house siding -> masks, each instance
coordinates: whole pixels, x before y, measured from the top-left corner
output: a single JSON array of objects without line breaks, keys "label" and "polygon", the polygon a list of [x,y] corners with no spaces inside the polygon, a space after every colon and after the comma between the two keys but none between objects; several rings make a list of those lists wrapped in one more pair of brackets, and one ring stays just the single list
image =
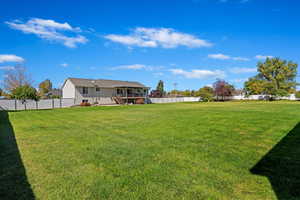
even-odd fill
[{"label": "house siding", "polygon": [[115,92],[114,93],[115,89],[111,88],[100,88],[100,91],[96,91],[96,88],[88,87],[88,94],[83,94],[83,87],[76,87],[75,92],[75,94],[76,104],[80,104],[82,101],[83,100],[88,100],[89,103],[100,102],[104,99],[102,98],[109,98],[104,100],[107,101],[109,101],[107,100],[114,96]]},{"label": "house siding", "polygon": [[75,87],[71,81],[69,80],[67,80],[62,89],[62,97],[65,98],[75,98]]},{"label": "house siding", "polygon": [[111,97],[115,96],[115,89],[111,88],[100,88],[100,95],[104,96],[105,97]]}]

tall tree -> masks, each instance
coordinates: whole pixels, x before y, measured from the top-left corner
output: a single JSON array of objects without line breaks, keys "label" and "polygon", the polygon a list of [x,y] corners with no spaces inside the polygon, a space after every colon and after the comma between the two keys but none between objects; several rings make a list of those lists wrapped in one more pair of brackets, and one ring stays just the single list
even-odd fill
[{"label": "tall tree", "polygon": [[3,96],[3,91],[0,87],[0,96]]},{"label": "tall tree", "polygon": [[181,92],[182,95],[188,97],[192,96],[192,91],[190,90],[185,90]]},{"label": "tall tree", "polygon": [[52,82],[48,79],[45,80],[39,84],[39,91],[41,96],[43,96],[48,93],[52,90]]},{"label": "tall tree", "polygon": [[263,62],[259,62],[257,65],[258,71],[258,75],[254,77],[249,79],[245,84],[245,89],[248,94],[266,94],[274,96],[285,96],[292,92],[295,92],[296,86],[297,85],[296,80],[297,70],[298,64],[290,61],[283,60],[279,58],[268,58]]},{"label": "tall tree", "polygon": [[11,93],[15,88],[26,85],[31,85],[32,82],[30,77],[29,76],[26,72],[26,68],[22,66],[16,66],[15,65],[14,70],[10,70],[5,73],[3,82],[4,88],[6,91]]},{"label": "tall tree", "polygon": [[[214,92],[214,93],[217,98],[217,100],[220,100],[224,101],[226,96],[227,97],[232,96],[232,95],[234,91],[234,86],[230,84],[223,80],[218,80],[213,84]],[[221,96],[221,99],[220,98]]]},{"label": "tall tree", "polygon": [[163,93],[164,95],[164,83],[161,79],[158,83],[158,84],[156,88],[156,90],[160,91],[162,95]]},{"label": "tall tree", "polygon": [[260,77],[255,76],[248,79],[249,80],[244,83],[244,91],[246,91],[246,94],[249,95],[256,95],[265,94],[267,93],[266,86],[266,81],[259,78]]}]

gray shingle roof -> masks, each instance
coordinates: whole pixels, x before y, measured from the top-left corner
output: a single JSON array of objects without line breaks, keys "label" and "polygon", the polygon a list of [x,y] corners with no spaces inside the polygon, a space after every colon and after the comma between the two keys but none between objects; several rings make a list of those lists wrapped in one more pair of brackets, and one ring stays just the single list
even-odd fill
[{"label": "gray shingle roof", "polygon": [[115,80],[97,79],[91,79],[73,78],[68,78],[75,86],[90,87],[102,87],[107,88],[126,87],[134,87],[143,88],[147,88],[146,86],[138,82],[124,81]]}]

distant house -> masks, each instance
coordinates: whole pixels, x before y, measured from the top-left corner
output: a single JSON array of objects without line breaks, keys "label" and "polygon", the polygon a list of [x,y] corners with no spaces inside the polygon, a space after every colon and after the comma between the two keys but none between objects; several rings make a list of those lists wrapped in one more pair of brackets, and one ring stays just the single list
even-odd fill
[{"label": "distant house", "polygon": [[51,90],[46,94],[44,95],[47,96],[49,98],[54,98],[52,97],[59,98],[62,96],[62,92],[61,89],[56,89],[56,88]]},{"label": "distant house", "polygon": [[153,98],[162,98],[163,97],[163,93],[159,90],[152,90],[149,96]]},{"label": "distant house", "polygon": [[144,101],[148,94],[149,88],[142,84],[138,82],[124,81],[115,80],[95,79],[67,78],[62,87],[62,98],[71,98],[75,99],[75,103],[79,104],[83,102],[96,103],[103,104],[126,103],[135,103],[139,98],[139,102],[142,98]]}]

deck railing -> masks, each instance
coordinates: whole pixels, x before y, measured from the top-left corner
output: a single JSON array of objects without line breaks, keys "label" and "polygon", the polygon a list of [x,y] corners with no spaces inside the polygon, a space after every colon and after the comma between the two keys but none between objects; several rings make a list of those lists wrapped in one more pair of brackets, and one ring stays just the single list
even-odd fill
[{"label": "deck railing", "polygon": [[128,95],[124,94],[126,95],[122,94],[118,94],[115,96],[120,97],[147,97],[147,94],[139,93],[136,93],[132,94],[126,94]]}]

